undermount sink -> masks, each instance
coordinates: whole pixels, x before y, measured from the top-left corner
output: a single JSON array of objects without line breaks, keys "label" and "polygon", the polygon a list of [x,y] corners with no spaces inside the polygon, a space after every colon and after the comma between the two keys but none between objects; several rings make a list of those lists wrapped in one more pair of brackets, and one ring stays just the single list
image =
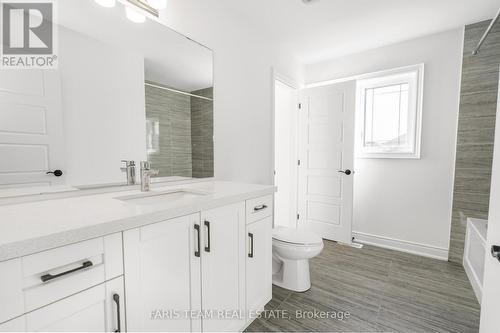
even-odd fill
[{"label": "undermount sink", "polygon": [[115,199],[131,203],[142,205],[157,204],[168,201],[183,199],[195,198],[203,196],[209,194],[209,192],[199,190],[185,189],[170,189],[172,190],[158,191],[152,191],[133,195],[129,195],[125,196],[115,197]]}]

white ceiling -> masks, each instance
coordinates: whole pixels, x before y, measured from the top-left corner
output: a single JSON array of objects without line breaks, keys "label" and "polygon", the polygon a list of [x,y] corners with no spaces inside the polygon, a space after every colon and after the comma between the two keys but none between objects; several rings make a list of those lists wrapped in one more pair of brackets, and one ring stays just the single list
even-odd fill
[{"label": "white ceiling", "polygon": [[305,64],[342,56],[431,34],[452,29],[468,24],[492,18],[500,7],[500,0],[316,0],[306,5],[300,0],[218,0],[228,9],[244,17],[260,30],[264,30],[274,41],[297,58],[301,62]]}]

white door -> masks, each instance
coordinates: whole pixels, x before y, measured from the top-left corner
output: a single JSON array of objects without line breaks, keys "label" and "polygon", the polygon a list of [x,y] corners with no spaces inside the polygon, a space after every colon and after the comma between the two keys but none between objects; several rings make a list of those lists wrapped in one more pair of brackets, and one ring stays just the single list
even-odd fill
[{"label": "white door", "polygon": [[500,130],[500,92],[500,86],[497,109],[496,127],[492,173],[492,177],[490,198],[489,211],[487,234],[487,248],[482,296],[480,330],[481,333],[495,333],[499,331],[500,327],[500,254],[499,252],[496,259],[491,252],[493,246],[500,246]]},{"label": "white door", "polygon": [[188,332],[201,330],[201,322],[195,313],[201,311],[200,258],[198,242],[200,236],[199,214],[191,215],[153,224],[124,232],[124,258],[127,324],[127,331],[167,331]]},{"label": "white door", "polygon": [[250,315],[255,315],[258,311],[263,310],[265,305],[271,300],[272,296],[272,216],[247,225],[247,246],[246,269],[246,285],[247,309]]},{"label": "white door", "polygon": [[123,282],[123,277],[119,277],[71,296],[26,314],[4,324],[0,325],[0,331],[34,331],[57,332],[121,332],[125,331],[124,303]]},{"label": "white door", "polygon": [[275,80],[274,93],[274,126],[275,130],[274,159],[274,184],[278,189],[275,194],[274,209],[274,226],[296,227],[297,218],[297,208],[296,204],[297,198],[297,153],[296,149],[297,131],[297,118],[298,98],[296,89],[284,83],[279,80]]},{"label": "white door", "polygon": [[246,252],[245,239],[245,203],[243,202],[202,212],[203,241],[202,250],[202,307],[203,313],[211,313],[202,322],[202,327],[204,332],[238,331],[242,330],[245,323],[244,313],[245,305],[245,256]]},{"label": "white door", "polygon": [[300,92],[299,129],[299,212],[299,226],[308,228],[314,231],[324,238],[351,244],[351,233],[353,198],[354,128],[355,96],[355,81],[342,83],[306,89]]},{"label": "white door", "polygon": [[63,124],[59,75],[57,71],[27,70],[0,70],[0,188],[26,186],[42,186],[54,184],[60,184],[64,182],[64,174],[60,178],[46,172],[60,170],[64,172],[65,165],[64,152]]}]

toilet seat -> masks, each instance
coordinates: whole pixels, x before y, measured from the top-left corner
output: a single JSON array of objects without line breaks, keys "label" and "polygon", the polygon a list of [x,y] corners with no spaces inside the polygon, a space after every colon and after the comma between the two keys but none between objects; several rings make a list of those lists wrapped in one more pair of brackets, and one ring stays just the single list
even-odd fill
[{"label": "toilet seat", "polygon": [[300,245],[316,245],[323,244],[323,239],[319,236],[314,233],[302,228],[298,229],[295,228],[279,227],[272,230],[274,231],[272,236],[273,240],[285,243]]}]

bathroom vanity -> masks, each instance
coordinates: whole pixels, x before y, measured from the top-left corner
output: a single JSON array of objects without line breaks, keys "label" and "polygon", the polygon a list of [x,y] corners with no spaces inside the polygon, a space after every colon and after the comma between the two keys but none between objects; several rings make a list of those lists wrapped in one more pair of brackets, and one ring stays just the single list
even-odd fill
[{"label": "bathroom vanity", "polygon": [[[57,2],[58,20],[52,24],[57,40],[57,68],[7,71],[0,78],[0,270],[0,331],[239,331],[244,329],[271,298],[273,198],[274,187],[214,181],[213,51],[167,27],[158,12],[149,8],[147,2],[131,0],[117,1],[114,8],[104,8],[99,1],[66,0]],[[148,19],[131,22],[124,13],[132,11]]]},{"label": "bathroom vanity", "polygon": [[171,185],[156,184],[149,193],[141,193],[138,189],[81,194],[54,199],[23,202],[0,205],[0,331],[242,331],[271,298],[271,239],[274,187],[215,181],[209,181]]}]

